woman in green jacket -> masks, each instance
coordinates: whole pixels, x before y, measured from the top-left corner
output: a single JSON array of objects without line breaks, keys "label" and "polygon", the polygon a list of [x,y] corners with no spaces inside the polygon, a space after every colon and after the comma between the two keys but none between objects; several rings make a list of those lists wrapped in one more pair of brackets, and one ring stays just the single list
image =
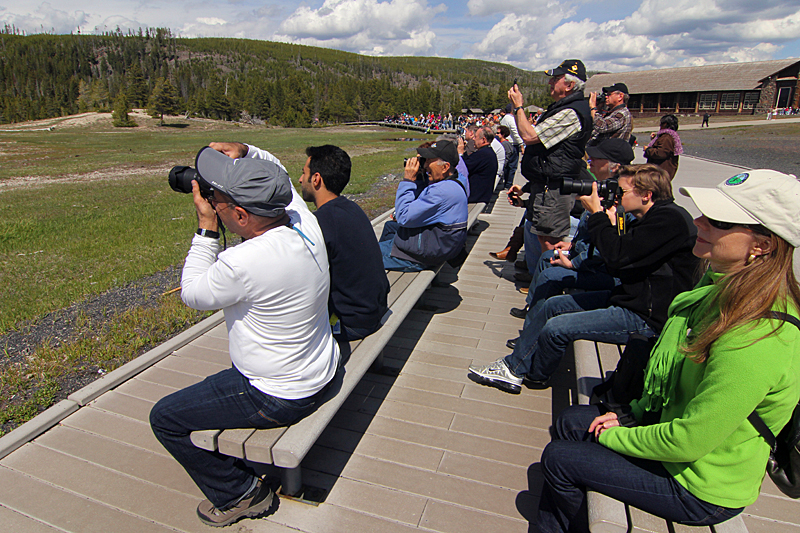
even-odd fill
[{"label": "woman in green jacket", "polygon": [[[690,525],[713,525],[735,516],[757,499],[770,447],[746,418],[755,409],[775,435],[787,424],[800,396],[800,331],[791,324],[770,317],[773,310],[798,317],[800,290],[792,268],[793,250],[800,245],[800,221],[796,211],[800,201],[800,183],[794,177],[769,170],[754,170],[732,177],[713,189],[681,188],[680,192],[693,200],[703,215],[694,220],[699,232],[693,254],[707,261],[709,268],[695,289],[678,295],[670,307],[670,316],[647,365],[644,396],[630,405],[635,424],[622,426],[616,412],[602,413],[600,406],[572,406],[563,412],[554,426],[555,439],[546,447],[541,458],[545,482],[539,508],[538,527],[541,532],[587,531],[586,489],[599,492],[666,519]],[[644,424],[648,412],[659,423]]]}]

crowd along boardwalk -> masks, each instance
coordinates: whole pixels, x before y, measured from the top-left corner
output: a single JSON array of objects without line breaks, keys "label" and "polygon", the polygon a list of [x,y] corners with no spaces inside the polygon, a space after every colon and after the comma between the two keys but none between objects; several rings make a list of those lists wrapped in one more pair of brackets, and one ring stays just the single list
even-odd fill
[{"label": "crowd along boardwalk", "polygon": [[[493,260],[487,254],[503,246],[523,211],[509,206],[502,193],[490,214],[481,215],[478,235],[469,238],[470,255],[459,271],[444,267],[438,282],[425,293],[424,305],[413,310],[388,344],[383,364],[398,370],[397,376],[367,373],[303,462],[303,482],[328,491],[318,507],[282,498],[276,511],[265,519],[241,521],[230,531],[328,533],[430,531],[450,533],[536,531],[529,521],[534,519],[541,483],[538,463],[554,413],[577,401],[573,362],[567,357],[548,390],[524,390],[518,397],[470,382],[466,370],[471,363],[485,364],[507,354],[504,341],[517,335],[522,322],[507,315],[510,307],[522,307],[524,297],[515,290],[512,264]],[[147,422],[150,407],[163,395],[196,382],[228,365],[226,331],[220,324],[109,392],[103,393],[47,431],[0,459],[0,530],[18,532],[125,532],[206,531],[194,514],[201,495],[187,475],[154,438]],[[789,500],[766,483],[758,502],[746,509],[744,520],[751,532],[800,533],[800,501]],[[741,169],[682,156],[674,186],[691,185],[712,186]]]}]

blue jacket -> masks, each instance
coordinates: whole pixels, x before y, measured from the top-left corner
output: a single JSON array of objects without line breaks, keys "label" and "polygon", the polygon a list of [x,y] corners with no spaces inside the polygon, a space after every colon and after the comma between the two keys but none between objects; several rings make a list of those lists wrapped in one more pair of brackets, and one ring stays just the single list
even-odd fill
[{"label": "blue jacket", "polygon": [[414,261],[428,265],[435,265],[454,257],[462,250],[466,241],[468,212],[467,199],[468,186],[465,178],[456,173],[453,177],[429,185],[420,191],[415,182],[403,181],[398,186],[395,205],[395,217],[400,226],[394,240],[391,256]]}]

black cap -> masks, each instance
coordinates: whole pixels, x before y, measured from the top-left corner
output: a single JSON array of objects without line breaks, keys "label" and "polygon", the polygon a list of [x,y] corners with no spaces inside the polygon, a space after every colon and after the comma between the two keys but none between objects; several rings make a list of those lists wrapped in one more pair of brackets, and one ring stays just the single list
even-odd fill
[{"label": "black cap", "polygon": [[571,74],[577,77],[583,81],[587,80],[585,65],[580,60],[574,59],[566,59],[559,66],[553,69],[544,71],[547,76],[556,76],[564,74]]},{"label": "black cap", "polygon": [[513,105],[510,101],[506,106],[505,108],[505,112],[507,113],[511,113],[513,109]]},{"label": "black cap", "polygon": [[455,168],[459,162],[459,157],[457,148],[454,142],[447,140],[440,140],[426,148],[417,148],[417,153],[422,157],[429,159],[437,158],[449,163],[450,163],[451,169],[455,169]]},{"label": "black cap", "polygon": [[598,144],[586,147],[586,153],[593,159],[606,159],[612,162],[627,165],[633,161],[634,157],[634,152],[629,142],[619,138],[608,138],[600,141]]},{"label": "black cap", "polygon": [[608,94],[619,91],[625,94],[629,94],[627,86],[623,83],[616,83],[614,85],[602,88],[604,93]]},{"label": "black cap", "polygon": [[250,158],[233,159],[209,147],[205,147],[198,152],[196,159],[196,170],[215,189],[231,197],[236,204],[253,214],[268,217],[276,217],[282,215],[292,199],[291,184],[288,174],[282,167],[270,161]]}]

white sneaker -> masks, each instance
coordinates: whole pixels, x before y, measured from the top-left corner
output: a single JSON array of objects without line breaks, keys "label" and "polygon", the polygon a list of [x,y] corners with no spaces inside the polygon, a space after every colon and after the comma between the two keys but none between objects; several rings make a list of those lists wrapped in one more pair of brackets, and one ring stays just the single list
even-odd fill
[{"label": "white sneaker", "polygon": [[500,359],[487,365],[483,366],[470,365],[469,370],[476,381],[480,383],[495,386],[510,393],[519,394],[521,391],[521,386],[523,378],[515,376],[508,368],[503,359]]}]

